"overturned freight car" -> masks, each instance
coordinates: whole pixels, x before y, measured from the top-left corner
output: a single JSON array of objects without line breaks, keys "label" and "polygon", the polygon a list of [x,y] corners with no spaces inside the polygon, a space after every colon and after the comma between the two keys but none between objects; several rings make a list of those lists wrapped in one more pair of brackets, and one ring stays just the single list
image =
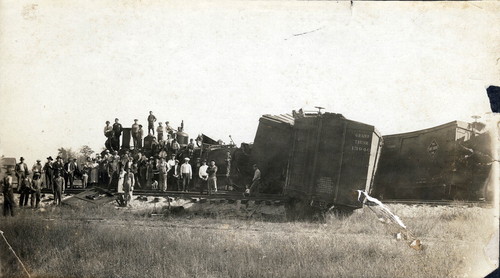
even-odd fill
[{"label": "overturned freight car", "polygon": [[357,199],[357,190],[369,191],[372,185],[377,165],[380,150],[381,136],[373,126],[347,119],[340,114],[330,113],[307,115],[296,118],[294,122],[291,148],[290,148],[284,194],[288,199],[287,206],[287,214],[294,218],[309,215],[315,211],[323,211],[333,209],[343,211],[351,211],[362,206]]},{"label": "overturned freight car", "polygon": [[374,185],[372,194],[381,199],[445,200],[465,200],[476,201],[488,198],[488,178],[491,167],[491,145],[489,133],[483,131],[484,127],[481,123],[468,123],[455,121],[427,129],[405,133],[383,136],[384,144],[381,152],[380,163]]}]

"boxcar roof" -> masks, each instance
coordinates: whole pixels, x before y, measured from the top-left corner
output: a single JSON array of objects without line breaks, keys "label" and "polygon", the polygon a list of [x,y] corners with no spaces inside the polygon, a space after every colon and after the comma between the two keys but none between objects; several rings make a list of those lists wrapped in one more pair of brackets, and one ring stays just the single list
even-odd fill
[{"label": "boxcar roof", "polygon": [[456,129],[459,128],[470,130],[469,123],[464,122],[460,121],[454,121],[447,123],[437,126],[425,129],[410,132],[394,134],[386,135],[382,136],[385,138],[391,137],[410,136],[414,136],[419,134],[431,132],[436,131],[442,129],[450,128],[452,127]]},{"label": "boxcar roof", "polygon": [[278,123],[283,123],[291,125],[295,124],[294,123],[294,119],[292,115],[290,114],[286,114],[274,115],[266,114],[261,117],[263,119],[264,119]]}]

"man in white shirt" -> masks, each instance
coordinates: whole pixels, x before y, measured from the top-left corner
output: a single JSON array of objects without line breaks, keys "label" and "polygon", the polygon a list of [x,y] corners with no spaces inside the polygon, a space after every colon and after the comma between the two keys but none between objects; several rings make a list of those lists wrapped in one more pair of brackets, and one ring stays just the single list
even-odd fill
[{"label": "man in white shirt", "polygon": [[[175,155],[171,155],[169,161],[168,159],[167,163],[169,167],[168,176],[169,185],[174,186],[170,188],[177,188],[177,190],[179,190],[178,187],[177,179],[178,178],[174,179],[175,171],[174,166],[175,168],[176,162]],[[179,175],[180,172],[178,171],[177,175]],[[179,166],[180,168],[180,165]]]},{"label": "man in white shirt", "polygon": [[159,178],[158,182],[159,182],[160,191],[162,191],[166,192],[168,187],[167,183],[168,177],[167,179],[167,174],[170,169],[170,167],[167,162],[166,162],[164,157],[163,156],[157,166],[159,170]]},{"label": "man in white shirt", "polygon": [[204,188],[207,188],[207,192],[209,191],[207,187],[208,175],[207,170],[208,166],[205,159],[204,161],[203,159],[202,164],[199,168],[198,172],[200,180],[200,194],[204,194],[203,193]]},{"label": "man in white shirt", "polygon": [[41,160],[39,159],[37,159],[35,164],[33,165],[32,170],[33,175],[35,175],[37,173],[41,175],[43,171],[43,167],[41,163]]},{"label": "man in white shirt", "polygon": [[181,165],[181,173],[183,189],[183,192],[187,192],[190,180],[192,179],[192,168],[190,164],[189,163],[190,158],[184,158],[185,162]]}]

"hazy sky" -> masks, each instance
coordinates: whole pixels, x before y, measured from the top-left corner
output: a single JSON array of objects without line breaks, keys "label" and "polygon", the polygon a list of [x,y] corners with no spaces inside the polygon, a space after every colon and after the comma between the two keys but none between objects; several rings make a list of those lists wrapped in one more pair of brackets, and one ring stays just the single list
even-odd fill
[{"label": "hazy sky", "polygon": [[36,159],[56,155],[58,147],[78,148],[84,144],[101,151],[105,139],[102,133],[104,122],[118,117],[124,126],[130,126],[137,117],[144,126],[149,110],[153,110],[160,121],[168,120],[177,127],[182,119],[190,136],[202,133],[227,142],[230,133],[237,143],[253,141],[261,114],[290,113],[292,109],[309,108],[319,105],[352,119],[374,125],[383,135],[420,129],[456,120],[470,121],[470,116],[490,111],[485,89],[490,84],[500,85],[500,35],[499,4],[482,2],[412,3],[355,2],[352,8],[349,2],[250,2],[146,1],[55,1],[0,1],[0,114],[3,123],[0,132],[0,152],[6,156],[25,156],[29,165]]}]

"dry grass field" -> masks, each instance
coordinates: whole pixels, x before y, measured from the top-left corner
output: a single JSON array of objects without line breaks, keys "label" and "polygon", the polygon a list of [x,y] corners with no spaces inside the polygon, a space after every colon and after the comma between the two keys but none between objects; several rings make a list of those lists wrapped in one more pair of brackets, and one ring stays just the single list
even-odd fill
[{"label": "dry grass field", "polygon": [[[425,247],[423,251],[412,250],[404,241],[397,241],[386,226],[378,220],[369,209],[362,209],[347,218],[328,217],[325,223],[285,222],[278,218],[274,220],[228,218],[220,216],[204,217],[187,214],[172,216],[149,216],[111,207],[72,209],[65,207],[54,208],[50,207],[42,211],[20,210],[15,218],[2,218],[0,227],[16,252],[22,258],[32,277],[482,277],[494,268],[494,262],[487,257],[490,250],[484,249],[494,232],[494,220],[493,209],[454,207],[439,207],[392,205],[391,207],[423,243]],[[1,273],[3,277],[27,277],[4,242],[0,242]]]}]

